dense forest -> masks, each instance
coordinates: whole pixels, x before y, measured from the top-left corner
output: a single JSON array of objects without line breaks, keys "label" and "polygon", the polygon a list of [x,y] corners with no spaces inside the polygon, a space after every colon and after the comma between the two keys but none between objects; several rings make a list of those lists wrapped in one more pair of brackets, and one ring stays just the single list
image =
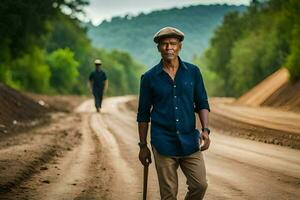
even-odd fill
[{"label": "dense forest", "polygon": [[[58,94],[88,94],[87,83],[88,75],[94,68],[93,62],[95,58],[100,58],[103,62],[103,67],[110,81],[108,95],[119,95],[131,93],[137,93],[140,74],[143,70],[143,67],[132,59],[128,53],[117,51],[109,51],[92,47],[90,41],[87,37],[85,28],[81,27],[81,23],[76,17],[89,2],[85,0],[47,0],[41,1],[29,0],[25,2],[22,0],[2,0],[0,6],[0,81],[16,89],[41,93]],[[65,14],[62,10],[69,10],[70,15]]]},{"label": "dense forest", "polygon": [[[200,66],[210,96],[239,96],[269,75],[281,67],[287,67],[291,74],[291,80],[296,81],[300,79],[300,0],[277,0],[261,1],[253,0],[249,7],[241,6],[214,5],[206,6],[202,5],[151,12],[147,15],[142,13],[137,16],[114,17],[111,21],[105,21],[97,27],[80,22],[77,17],[88,3],[86,0],[49,0],[39,1],[29,0],[25,3],[21,0],[3,0],[0,5],[0,81],[16,89],[41,93],[56,94],[88,94],[87,81],[88,75],[94,69],[93,62],[95,58],[100,58],[103,62],[103,69],[107,74],[110,81],[108,95],[134,94],[138,92],[138,87],[140,74],[146,70],[145,66],[150,67],[158,61],[159,55],[152,40],[153,34],[163,26],[175,26],[187,33],[181,57],[186,60],[192,61]],[[69,10],[68,15],[61,10]],[[87,36],[92,37],[92,43]],[[128,51],[127,53],[117,49]]]},{"label": "dense forest", "polygon": [[92,44],[97,47],[112,49],[121,49],[128,52],[141,63],[149,68],[150,67],[157,63],[160,58],[155,45],[152,39],[156,31],[165,26],[173,26],[178,28],[185,33],[186,37],[181,55],[185,60],[192,61],[194,55],[201,54],[208,46],[209,40],[213,33],[213,32],[217,25],[221,24],[224,15],[231,11],[242,11],[246,9],[246,6],[215,5],[198,5],[181,8],[176,8],[165,10],[160,10],[145,14],[142,13],[134,17],[129,15],[122,17],[114,17],[109,21],[104,21],[96,27],[90,24],[87,24],[88,30],[88,34],[92,41]]},{"label": "dense forest", "polygon": [[223,22],[215,31],[213,36],[210,42],[210,46],[202,56],[198,56],[195,60],[201,67],[206,79],[206,84],[211,95],[218,96],[239,96],[269,75],[281,67],[287,67],[290,72],[292,81],[300,80],[300,1],[296,0],[272,0],[259,3],[259,1],[253,0],[246,12],[233,12],[229,13],[224,17]]}]

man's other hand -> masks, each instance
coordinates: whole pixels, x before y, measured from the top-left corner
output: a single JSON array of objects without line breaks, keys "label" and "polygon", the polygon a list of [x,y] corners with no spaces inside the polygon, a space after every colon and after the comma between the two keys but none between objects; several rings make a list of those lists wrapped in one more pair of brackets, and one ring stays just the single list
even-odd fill
[{"label": "man's other hand", "polygon": [[139,158],[140,162],[145,166],[149,165],[152,162],[151,157],[151,153],[148,147],[146,146],[141,148],[140,147]]},{"label": "man's other hand", "polygon": [[210,145],[210,139],[207,131],[203,131],[201,135],[202,135],[203,145],[201,147],[201,151],[204,151],[208,149]]}]

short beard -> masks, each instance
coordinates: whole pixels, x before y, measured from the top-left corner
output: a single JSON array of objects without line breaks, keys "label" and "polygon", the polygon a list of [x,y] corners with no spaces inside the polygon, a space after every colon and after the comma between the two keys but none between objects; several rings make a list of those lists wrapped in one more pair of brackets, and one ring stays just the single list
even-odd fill
[{"label": "short beard", "polygon": [[175,57],[176,59],[176,55],[172,54],[164,54],[166,55],[162,55],[163,60],[170,61],[174,59]]}]

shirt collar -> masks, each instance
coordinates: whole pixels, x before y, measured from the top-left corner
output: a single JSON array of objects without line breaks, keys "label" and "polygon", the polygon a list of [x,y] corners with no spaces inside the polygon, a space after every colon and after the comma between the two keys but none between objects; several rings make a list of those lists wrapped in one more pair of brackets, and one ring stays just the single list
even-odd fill
[{"label": "shirt collar", "polygon": [[[161,73],[164,71],[163,68],[163,63],[162,58],[157,66],[158,66],[158,68],[156,72],[156,74],[160,74]],[[184,62],[183,63],[181,59],[178,55],[179,64],[179,68],[186,69],[184,70],[188,70],[188,68]]]}]

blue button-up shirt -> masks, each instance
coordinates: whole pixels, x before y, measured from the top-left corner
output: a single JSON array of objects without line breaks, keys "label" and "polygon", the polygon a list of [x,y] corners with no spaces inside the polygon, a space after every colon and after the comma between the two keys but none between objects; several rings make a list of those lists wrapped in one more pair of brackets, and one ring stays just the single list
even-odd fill
[{"label": "blue button-up shirt", "polygon": [[199,150],[199,132],[195,127],[195,116],[194,112],[198,112],[201,109],[209,109],[208,100],[201,73],[198,67],[189,63],[183,62],[179,57],[179,67],[174,80],[163,70],[163,65],[162,61],[158,64],[142,75],[141,80],[138,112],[137,117],[137,122],[150,122],[151,118],[151,143],[160,154],[167,156],[182,156],[189,155]]}]

